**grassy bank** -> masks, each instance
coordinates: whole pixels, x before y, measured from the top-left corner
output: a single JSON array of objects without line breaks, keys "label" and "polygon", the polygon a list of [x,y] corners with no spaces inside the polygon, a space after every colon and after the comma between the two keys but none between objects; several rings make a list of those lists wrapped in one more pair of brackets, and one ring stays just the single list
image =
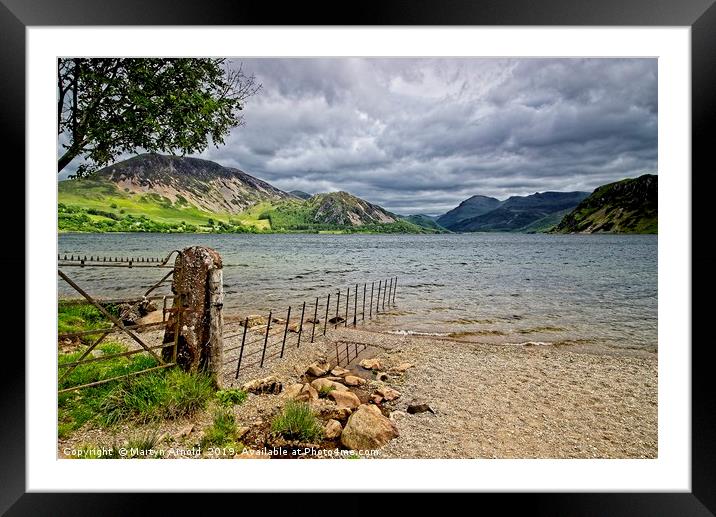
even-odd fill
[{"label": "grassy bank", "polygon": [[[240,395],[222,395],[222,399],[217,398],[211,380],[205,375],[187,373],[175,368],[149,372],[95,386],[58,394],[58,438],[66,438],[86,424],[99,427],[107,427],[129,422],[144,423],[175,419],[192,415],[204,409],[210,401],[216,399],[216,404],[222,404],[227,398],[232,403],[240,399]],[[117,356],[128,350],[126,345],[113,341],[111,335],[85,358],[93,360],[78,366],[58,382],[58,390],[123,376],[158,366],[157,360],[145,353],[140,353],[128,356]],[[58,308],[58,333],[73,332],[109,327],[110,323],[94,307],[87,305],[66,305],[60,304]],[[93,335],[81,339],[63,341],[58,352],[58,366],[78,361],[97,336]],[[59,367],[59,376],[63,375],[69,368]]]}]

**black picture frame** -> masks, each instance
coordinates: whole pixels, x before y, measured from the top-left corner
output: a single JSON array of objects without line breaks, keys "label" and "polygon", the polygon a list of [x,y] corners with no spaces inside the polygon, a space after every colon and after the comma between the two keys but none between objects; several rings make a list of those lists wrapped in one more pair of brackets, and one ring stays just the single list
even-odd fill
[{"label": "black picture frame", "polygon": [[[696,331],[709,316],[710,302],[696,303],[699,293],[710,295],[716,251],[707,231],[707,164],[716,108],[716,11],[713,0],[553,0],[538,2],[531,0],[455,0],[451,2],[383,0],[340,9],[337,3],[325,2],[268,4],[221,0],[102,0],[0,0],[0,113],[2,141],[18,160],[14,170],[24,170],[25,110],[25,30],[28,26],[63,25],[464,25],[691,26],[692,60],[692,278],[700,279],[692,290],[692,343],[673,343],[669,346],[692,347],[692,492],[684,493],[485,494],[482,503],[496,502],[505,513],[525,505],[531,515],[660,515],[699,516],[716,514],[716,398],[712,395],[708,340],[699,342]],[[13,444],[2,451],[0,479],[0,509],[8,515],[116,515],[148,513],[149,496],[133,494],[51,494],[25,493],[25,390],[24,356],[17,352],[12,367],[3,369],[1,380],[0,431],[3,444]],[[0,258],[6,270],[24,270],[24,233],[19,231],[15,243],[16,253]],[[162,513],[187,509],[197,498],[187,493],[161,497]],[[25,192],[24,175],[5,173],[3,190],[11,182],[14,192]],[[14,278],[12,310],[24,305],[20,278]],[[211,504],[225,503],[220,498]],[[696,240],[702,233],[707,239]]]}]

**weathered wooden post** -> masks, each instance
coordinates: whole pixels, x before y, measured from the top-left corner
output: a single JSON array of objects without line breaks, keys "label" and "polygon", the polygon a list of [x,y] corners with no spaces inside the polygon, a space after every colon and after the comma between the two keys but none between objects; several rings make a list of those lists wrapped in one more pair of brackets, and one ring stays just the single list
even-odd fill
[{"label": "weathered wooden post", "polygon": [[[220,387],[222,383],[221,371],[223,360],[223,273],[221,256],[214,250],[208,247],[194,246],[182,250],[175,260],[175,266],[172,283],[172,291],[175,295],[173,306],[165,328],[164,343],[174,343],[177,339],[176,362],[183,370],[191,372],[204,372],[211,376],[215,384]],[[162,353],[165,360],[172,360],[172,348],[165,348]],[[180,323],[178,336],[175,336],[178,320]]]}]

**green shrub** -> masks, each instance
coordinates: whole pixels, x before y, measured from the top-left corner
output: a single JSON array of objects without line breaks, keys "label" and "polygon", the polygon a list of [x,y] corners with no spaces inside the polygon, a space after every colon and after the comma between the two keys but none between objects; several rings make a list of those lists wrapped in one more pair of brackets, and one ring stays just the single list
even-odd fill
[{"label": "green shrub", "polygon": [[284,437],[288,439],[310,440],[317,439],[323,436],[323,429],[320,423],[313,413],[309,405],[303,402],[289,401],[280,413],[276,416],[272,422],[272,431],[280,434]]},{"label": "green shrub", "polygon": [[102,402],[101,406],[102,414],[99,422],[109,425],[128,419],[134,419],[141,422],[148,422],[163,419],[172,419],[191,415],[205,406],[213,392],[211,379],[204,375],[187,373],[175,368],[169,371],[144,374],[126,381],[113,388]]},{"label": "green shrub", "polygon": [[328,394],[336,389],[334,385],[327,386],[323,385],[325,386],[321,386],[318,392],[319,397],[324,398],[328,396]]},{"label": "green shrub", "polygon": [[234,388],[234,389],[219,390],[215,394],[221,404],[225,406],[237,405],[243,403],[247,397],[247,393],[243,390]]},{"label": "green shrub", "polygon": [[214,414],[212,426],[205,431],[200,443],[201,447],[213,445],[218,446],[228,445],[234,443],[236,439],[236,425],[234,415],[229,411],[225,409],[219,409]]}]

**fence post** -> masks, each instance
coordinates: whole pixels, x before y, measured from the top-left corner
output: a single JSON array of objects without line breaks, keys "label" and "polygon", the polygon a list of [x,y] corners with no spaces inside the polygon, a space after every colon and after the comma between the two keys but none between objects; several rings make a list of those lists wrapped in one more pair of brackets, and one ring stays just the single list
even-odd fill
[{"label": "fence post", "polygon": [[369,318],[372,319],[372,310],[373,304],[374,286],[374,282],[372,282],[371,287],[371,295],[369,307]]},{"label": "fence post", "polygon": [[365,319],[365,307],[366,295],[367,283],[364,283],[363,297],[362,310],[362,321],[366,320]]},{"label": "fence post", "polygon": [[241,345],[237,366],[236,374],[235,375],[235,379],[238,379],[243,355],[246,336],[248,324],[248,316],[244,322],[244,327]]},{"label": "fence post", "polygon": [[315,342],[314,341],[315,330],[317,319],[318,301],[318,297],[316,298],[314,316],[312,326],[311,339],[311,343]]},{"label": "fence post", "polygon": [[379,313],[380,303],[381,287],[382,281],[383,280],[379,281],[379,286],[377,299],[376,308],[376,314],[378,314]]},{"label": "fence post", "polygon": [[304,300],[302,308],[301,319],[299,327],[297,345],[297,349],[300,345],[303,323],[305,311],[305,306],[306,304]]},{"label": "fence post", "polygon": [[291,310],[291,306],[289,306],[287,313],[285,327],[282,345],[280,356],[280,358],[283,358],[285,346],[286,339],[289,325]]},{"label": "fence post", "polygon": [[[175,260],[172,282],[172,291],[174,295],[173,306],[166,323],[163,344],[176,343],[176,364],[184,370],[192,372],[201,371],[208,373],[216,385],[221,388],[221,375],[223,348],[223,273],[221,256],[214,249],[200,246],[192,246],[179,251]],[[170,361],[174,355],[173,347],[167,347],[162,352],[164,361]],[[181,317],[181,325],[176,324]]]},{"label": "fence post", "polygon": [[393,280],[391,276],[388,293],[388,305],[390,309],[390,303],[392,291],[392,288]]},{"label": "fence post", "polygon": [[395,278],[395,283],[393,291],[393,304],[395,304],[395,295],[397,287],[398,279],[397,275]]},{"label": "fence post", "polygon": [[327,327],[330,299],[330,294],[329,292],[327,299],[326,305],[326,309],[324,321],[323,336],[325,336]]},{"label": "fence post", "polygon": [[269,312],[269,313],[264,342],[261,359],[260,366],[262,369],[264,363],[265,355],[269,333],[272,317],[272,311]]},{"label": "fence post", "polygon": [[339,289],[337,298],[336,307],[335,324],[334,329],[337,329],[338,323],[338,319],[340,300],[340,291]]},{"label": "fence post", "polygon": [[357,308],[358,288],[358,284],[356,284],[354,298],[354,311],[353,326],[355,327],[357,324]]},{"label": "fence post", "polygon": [[347,327],[348,321],[349,308],[350,294],[350,288],[347,288],[346,307],[346,311],[344,323],[344,327]]}]

